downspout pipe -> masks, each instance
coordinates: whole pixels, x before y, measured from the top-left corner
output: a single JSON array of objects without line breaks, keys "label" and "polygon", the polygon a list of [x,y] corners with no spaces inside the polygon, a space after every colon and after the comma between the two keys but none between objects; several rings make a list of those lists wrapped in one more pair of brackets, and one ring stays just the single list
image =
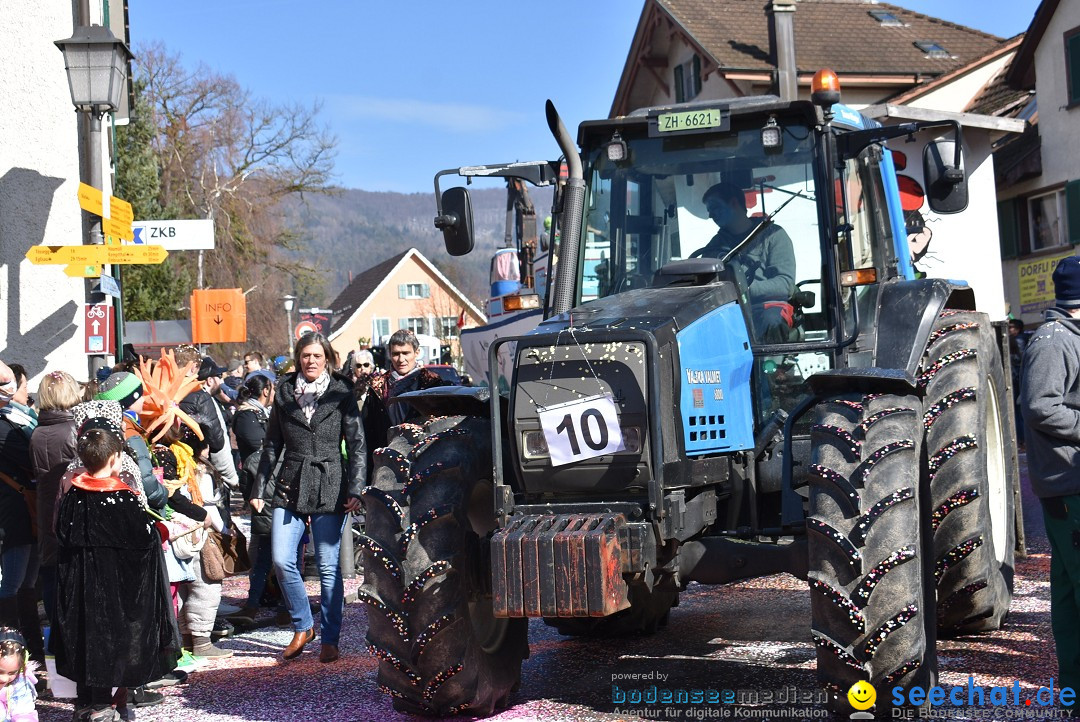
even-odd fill
[{"label": "downspout pipe", "polygon": [[550,99],[546,101],[546,115],[549,128],[566,160],[568,172],[568,177],[563,193],[562,228],[552,304],[552,315],[566,313],[573,305],[580,248],[581,229],[584,209],[585,187],[582,162],[574,142]]}]

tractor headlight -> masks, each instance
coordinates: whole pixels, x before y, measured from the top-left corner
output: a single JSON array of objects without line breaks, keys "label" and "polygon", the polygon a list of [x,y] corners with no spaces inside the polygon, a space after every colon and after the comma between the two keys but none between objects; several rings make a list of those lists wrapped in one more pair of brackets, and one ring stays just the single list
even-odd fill
[{"label": "tractor headlight", "polygon": [[[524,458],[528,460],[544,459],[549,457],[549,452],[543,430],[522,431],[522,446]],[[642,428],[636,427],[621,427],[625,449],[616,454],[637,454],[641,452],[642,446]]]}]

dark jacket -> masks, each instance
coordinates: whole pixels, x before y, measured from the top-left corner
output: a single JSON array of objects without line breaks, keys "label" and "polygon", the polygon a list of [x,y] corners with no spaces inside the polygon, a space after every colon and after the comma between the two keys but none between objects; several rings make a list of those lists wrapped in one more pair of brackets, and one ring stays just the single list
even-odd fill
[{"label": "dark jacket", "polygon": [[136,463],[139,469],[143,489],[149,507],[156,510],[164,509],[168,502],[168,492],[154,474],[154,463],[148,446],[140,428],[125,414],[124,427],[125,441],[134,454]]},{"label": "dark jacket", "polygon": [[225,446],[226,435],[219,420],[218,413],[215,407],[216,402],[204,390],[200,389],[190,393],[179,403],[179,407],[198,423],[209,446],[211,453],[219,451]]},{"label": "dark jacket", "polygon": [[1071,318],[1064,310],[1050,307],[1045,313],[1046,322],[1036,330],[1024,351],[1020,403],[1024,420],[1028,464],[1032,489],[1038,498],[1045,498],[1080,494],[1080,407],[1080,320]]},{"label": "dark jacket", "polygon": [[[249,401],[245,401],[239,408],[233,418],[233,429],[241,461],[240,488],[248,502],[252,499],[251,493],[259,466],[269,415],[268,410]],[[267,503],[262,512],[252,512],[251,523],[252,534],[269,534],[271,526],[273,489],[271,484],[266,484],[261,498]]]},{"label": "dark jacket", "polygon": [[[251,498],[264,498],[279,455],[284,457],[280,475],[274,485],[273,508],[286,508],[297,514],[341,512],[347,496],[359,497],[365,484],[367,472],[367,453],[364,434],[349,380],[340,374],[332,374],[328,387],[318,400],[310,422],[294,397],[296,371],[281,378],[271,411],[258,472],[251,493]],[[347,458],[341,453],[344,439]]]},{"label": "dark jacket", "polygon": [[[22,495],[6,483],[0,480],[0,549],[33,543],[30,511]],[[29,439],[20,427],[9,421],[6,417],[0,416],[0,470],[9,476],[17,483],[24,486],[32,486],[32,478],[29,444]]]},{"label": "dark jacket", "polygon": [[60,481],[69,464],[76,456],[76,428],[71,410],[47,410],[40,413],[38,426],[31,439],[30,448],[32,463],[32,472],[37,482],[37,504],[38,540],[42,566],[52,566],[56,565],[57,543],[54,524],[60,496]]},{"label": "dark jacket", "polygon": [[377,449],[387,445],[387,433],[391,427],[416,420],[421,416],[410,404],[403,402],[393,403],[392,399],[404,393],[445,385],[449,383],[433,372],[423,367],[419,367],[394,383],[391,371],[371,375],[368,380],[369,388],[364,404],[363,413],[366,437],[368,441],[369,456]]}]

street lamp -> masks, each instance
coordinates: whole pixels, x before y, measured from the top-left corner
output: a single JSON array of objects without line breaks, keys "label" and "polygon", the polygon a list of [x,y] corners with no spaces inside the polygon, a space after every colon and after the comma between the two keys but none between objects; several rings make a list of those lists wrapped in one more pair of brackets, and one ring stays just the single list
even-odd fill
[{"label": "street lamp", "polygon": [[297,297],[288,294],[282,297],[283,304],[287,314],[287,334],[288,342],[286,348],[287,350],[291,348],[292,344],[293,325],[292,320],[292,312],[294,308]]},{"label": "street lamp", "polygon": [[126,87],[127,65],[132,56],[125,43],[115,37],[109,29],[98,25],[76,27],[71,38],[54,42],[63,51],[72,101],[78,111],[92,113],[100,124],[102,114],[118,109]]},{"label": "street lamp", "polygon": [[[127,68],[132,56],[125,43],[115,37],[109,29],[99,25],[77,26],[70,38],[54,42],[63,53],[72,101],[77,112],[87,114],[89,131],[87,137],[88,185],[103,191],[101,147],[101,118],[107,112],[115,111],[119,107],[127,86]],[[91,214],[89,240],[90,244],[103,244],[101,218]],[[118,300],[116,304],[117,350],[119,356],[123,345],[123,318],[122,303]],[[103,362],[100,358],[92,363]]]}]

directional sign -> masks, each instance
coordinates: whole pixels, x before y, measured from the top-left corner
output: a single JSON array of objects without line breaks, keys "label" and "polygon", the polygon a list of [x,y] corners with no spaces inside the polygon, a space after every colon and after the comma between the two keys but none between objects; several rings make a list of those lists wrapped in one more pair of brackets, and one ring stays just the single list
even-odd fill
[{"label": "directional sign", "polygon": [[134,220],[133,209],[130,203],[114,196],[110,196],[110,218],[114,220],[130,226]]},{"label": "directional sign", "polygon": [[133,240],[134,236],[132,225],[130,222],[124,223],[111,218],[102,218],[102,230],[105,235],[126,240]]},{"label": "directional sign", "polygon": [[94,355],[115,353],[115,340],[113,332],[115,315],[114,307],[104,304],[84,304],[85,353]]},{"label": "directional sign", "polygon": [[80,183],[78,189],[78,198],[81,209],[100,216],[103,215],[103,196],[102,191],[84,183]]},{"label": "directional sign", "polygon": [[215,246],[213,221],[208,219],[196,220],[143,220],[132,223],[135,244],[157,244],[169,250],[213,250]]},{"label": "directional sign", "polygon": [[33,265],[54,264],[101,265],[106,264],[160,264],[168,255],[168,251],[160,246],[110,245],[73,245],[69,246],[32,246],[25,256]]},{"label": "directional sign", "polygon": [[193,343],[247,342],[246,313],[246,300],[241,289],[199,289],[193,291],[190,304],[191,312],[192,339]]},{"label": "directional sign", "polygon": [[101,276],[102,268],[98,265],[72,264],[66,266],[64,270],[65,274],[70,277],[95,278]]}]

